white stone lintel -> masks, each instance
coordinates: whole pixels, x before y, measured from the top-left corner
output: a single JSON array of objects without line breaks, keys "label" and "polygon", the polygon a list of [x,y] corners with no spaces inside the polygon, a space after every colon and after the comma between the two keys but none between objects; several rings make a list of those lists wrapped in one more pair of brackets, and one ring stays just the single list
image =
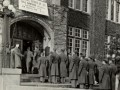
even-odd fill
[{"label": "white stone lintel", "polygon": [[5,75],[3,74],[7,75],[5,74],[10,75],[19,75],[23,72],[22,71],[21,69],[17,69],[7,68],[2,68],[2,74]]}]

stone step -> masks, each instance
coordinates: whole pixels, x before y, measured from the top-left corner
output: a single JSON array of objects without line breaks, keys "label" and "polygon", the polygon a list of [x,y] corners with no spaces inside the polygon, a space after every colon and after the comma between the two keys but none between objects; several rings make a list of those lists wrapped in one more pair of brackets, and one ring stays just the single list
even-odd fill
[{"label": "stone step", "polygon": [[21,86],[31,86],[44,87],[51,87],[64,88],[70,88],[71,86],[71,84],[56,84],[48,83],[44,83],[32,82],[23,82],[22,81]]},{"label": "stone step", "polygon": [[93,90],[91,89],[84,89],[70,88],[63,88],[59,87],[61,88],[55,87],[45,87],[31,86],[14,86],[10,85],[12,86],[8,86],[7,85],[6,90]]},{"label": "stone step", "polygon": [[[44,87],[50,87],[63,88],[71,88],[71,84],[70,83],[60,84],[62,83],[58,84],[46,83],[42,83],[38,82],[40,83],[36,82],[21,82],[21,86],[31,86]],[[94,88],[95,89],[99,89],[99,85],[94,85],[93,89]]]},{"label": "stone step", "polygon": [[[40,77],[39,74],[22,74],[21,77],[21,82],[41,82],[39,81]],[[66,81],[67,82],[69,82],[69,78],[67,76]],[[46,77],[46,81],[48,81],[48,77]]]}]

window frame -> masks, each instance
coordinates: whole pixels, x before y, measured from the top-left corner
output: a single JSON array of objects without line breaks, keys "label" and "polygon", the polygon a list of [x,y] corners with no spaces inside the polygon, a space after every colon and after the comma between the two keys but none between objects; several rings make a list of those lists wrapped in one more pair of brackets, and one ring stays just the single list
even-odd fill
[{"label": "window frame", "polygon": [[[84,0],[80,0],[80,9],[76,8],[77,5],[76,4],[77,1],[76,0],[73,0],[73,3],[72,3],[73,4],[72,7],[70,6],[70,0],[68,0],[69,1],[69,5],[68,6],[70,8],[78,11],[80,11],[86,14],[90,14],[90,12],[88,12],[89,10],[88,9],[91,9],[91,8],[88,8],[89,4],[91,4],[89,1],[89,0],[87,0],[87,4],[86,5],[88,6],[86,8],[87,8],[87,11],[83,10],[84,9],[84,6],[83,6]],[[91,11],[91,10],[90,11]]]}]

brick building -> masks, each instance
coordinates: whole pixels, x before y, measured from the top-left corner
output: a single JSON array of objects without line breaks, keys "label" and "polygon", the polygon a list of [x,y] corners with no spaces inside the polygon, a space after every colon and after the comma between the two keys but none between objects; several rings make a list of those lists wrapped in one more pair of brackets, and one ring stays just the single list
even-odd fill
[{"label": "brick building", "polygon": [[[61,48],[66,48],[66,50],[69,54],[69,52],[73,53],[74,49],[75,50],[79,51],[79,54],[82,53],[86,54],[86,56],[90,56],[88,55],[93,54],[96,56],[103,55],[101,56],[105,55],[105,51],[107,46],[105,44],[106,41],[110,41],[110,37],[113,37],[116,33],[120,34],[119,30],[120,24],[119,26],[120,18],[120,11],[119,0],[67,0],[42,0],[43,3],[44,1],[47,5],[48,12],[48,16],[42,14],[34,13],[33,12],[19,9],[19,0],[11,0],[11,4],[15,5],[16,10],[15,17],[10,19],[9,25],[6,34],[6,41],[8,41],[9,42],[1,43],[1,48],[3,44],[8,43],[12,46],[14,46],[16,42],[20,43],[20,45],[22,53],[25,51],[27,46],[30,46],[32,50],[34,49],[34,45],[38,44],[41,50],[45,50],[46,51],[46,55],[48,55],[48,52],[52,51],[54,47],[58,48],[58,52],[59,54]],[[0,40],[4,41],[4,38]],[[2,33],[1,36],[2,38]]]},{"label": "brick building", "polygon": [[[19,42],[22,53],[26,50],[27,46],[31,47],[31,50],[34,50],[34,46],[37,45],[39,46],[40,50],[45,50],[46,55],[56,47],[59,54],[61,48],[66,48],[67,53],[73,53],[74,50],[76,50],[80,53],[83,53],[87,55],[85,56],[90,56],[88,55],[93,54],[96,56],[105,55],[107,47],[106,42],[110,42],[110,41],[116,34],[120,34],[120,0],[10,0],[12,5],[14,5],[16,9],[15,17],[13,18],[9,18],[3,19],[1,16],[0,21],[0,86],[1,90],[6,90],[5,87],[8,90],[13,90],[14,87],[18,90],[20,88],[24,89],[23,88],[27,89],[24,87],[18,87],[20,84],[20,78],[21,70],[15,69],[11,69],[9,68],[10,62],[10,61],[6,59],[4,55],[6,49],[6,44],[8,44],[12,47],[14,47],[17,42],[18,44]],[[31,7],[34,7],[39,4],[36,2],[39,2],[40,6],[43,5],[43,7],[41,7],[43,11],[35,12],[33,11],[37,10],[41,10],[39,8],[35,9]],[[18,1],[22,1],[23,6],[25,6],[25,10],[21,9],[20,8],[20,2]],[[18,85],[16,87],[12,86],[11,88],[10,84],[14,85]],[[32,88],[34,89],[29,89],[32,90],[37,90],[37,88]],[[48,13],[48,16],[46,12],[45,12],[47,9]],[[1,4],[3,0],[0,0]],[[32,87],[28,87],[28,89],[30,88]],[[46,90],[49,89],[48,87]],[[6,27],[3,26],[6,25]]]}]

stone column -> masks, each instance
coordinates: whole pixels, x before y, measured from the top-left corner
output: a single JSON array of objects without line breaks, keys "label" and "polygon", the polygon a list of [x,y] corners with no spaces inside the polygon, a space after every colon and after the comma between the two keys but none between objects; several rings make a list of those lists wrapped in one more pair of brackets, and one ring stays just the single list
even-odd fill
[{"label": "stone column", "polygon": [[119,14],[118,19],[119,17],[118,21],[120,24],[120,4],[119,7]]},{"label": "stone column", "polygon": [[88,5],[87,10],[87,11],[90,15],[91,13],[91,0],[88,0],[87,7]]},{"label": "stone column", "polygon": [[116,0],[114,2],[114,20],[116,23],[116,13],[117,15],[116,10]]},{"label": "stone column", "polygon": [[110,20],[111,18],[111,0],[108,0],[108,14],[107,19]]},{"label": "stone column", "polygon": [[3,25],[3,20],[4,19],[0,18],[0,74],[2,74],[2,55],[3,57],[2,52],[3,46],[2,42],[3,38],[2,37]]}]

